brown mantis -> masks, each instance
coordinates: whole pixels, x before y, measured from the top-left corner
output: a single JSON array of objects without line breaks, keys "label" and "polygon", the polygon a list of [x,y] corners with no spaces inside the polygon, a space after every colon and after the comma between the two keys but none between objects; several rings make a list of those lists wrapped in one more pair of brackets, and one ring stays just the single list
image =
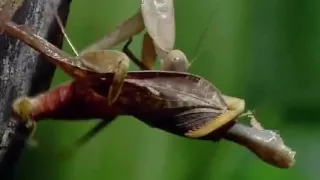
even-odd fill
[{"label": "brown mantis", "polygon": [[[118,98],[111,106],[108,102],[110,87],[113,83],[114,73],[110,72],[97,73],[91,70],[81,63],[36,35],[26,28],[20,27],[12,22],[6,21],[1,25],[6,33],[24,42],[45,55],[53,63],[75,78],[73,82],[60,86],[53,90],[31,98],[27,97],[20,98],[14,102],[14,112],[23,120],[30,120],[34,121],[46,118],[61,119],[74,119],[99,118],[104,119],[103,125],[107,124],[119,115],[131,115],[152,126],[174,134],[186,137],[208,140],[218,139],[222,137],[234,141],[247,147],[265,161],[279,167],[290,167],[294,162],[294,152],[284,145],[281,139],[272,132],[246,127],[233,121],[241,115],[244,109],[244,101],[236,98],[232,98],[221,94],[218,89],[201,77],[187,73],[181,72],[155,71],[131,71],[124,79],[122,89]],[[108,65],[114,66],[113,62],[109,61]],[[87,140],[84,138],[80,144]],[[173,62],[172,66],[176,66]]]},{"label": "brown mantis", "polygon": [[[174,12],[172,1],[164,1],[161,7],[165,7],[161,17],[161,10],[157,11],[155,6],[151,6],[159,2],[150,0],[142,3],[140,11],[117,27],[114,31],[108,34],[102,39],[86,48],[83,52],[87,52],[105,48],[111,48],[116,45],[134,35],[140,33],[145,25],[148,31],[144,36],[142,55],[142,63],[129,51],[128,47],[131,42],[131,37],[124,47],[124,52],[143,70],[150,69],[153,67],[155,55],[156,55],[155,50],[158,50],[157,53],[160,58],[162,57],[160,70],[179,71],[186,72],[190,64],[182,51],[177,50],[169,51],[173,49],[175,33]],[[278,135],[272,131],[264,130],[253,121],[253,128],[249,128],[236,123],[228,132],[224,138],[241,143],[246,146],[254,152],[261,158],[270,163],[272,160],[271,156],[267,156],[259,150],[258,152],[255,145],[260,140],[265,139],[264,143],[260,143],[267,149],[272,149],[276,152],[282,154],[278,156],[284,156],[288,157],[291,156],[291,161],[294,155],[295,154],[285,147],[279,135]],[[222,96],[226,102],[238,102],[238,113],[242,113],[241,104],[243,100],[223,95]],[[221,119],[221,125],[232,119],[225,118],[227,119]],[[194,137],[203,135],[204,132],[202,128],[200,134],[194,133]],[[161,51],[160,47],[168,47],[166,51]]]},{"label": "brown mantis", "polygon": [[[227,112],[220,117],[200,128],[195,127],[194,129],[189,130],[189,132],[185,133],[185,136],[193,138],[198,138],[204,136],[213,131],[221,127],[229,121],[233,119],[242,113],[243,113],[245,105],[244,100],[233,97],[228,97],[230,96],[223,95],[223,99],[228,103],[223,105],[227,106],[231,110]],[[169,54],[168,58],[171,57],[174,59],[166,58],[162,59],[162,61],[165,66],[161,66],[162,70],[171,71],[176,70],[174,71],[179,71],[186,72],[188,67],[183,65],[190,64],[186,58],[177,59]],[[173,7],[172,1],[165,1],[168,3],[163,5],[166,6],[165,10],[172,12],[170,13],[166,13],[163,15],[169,14],[170,18],[169,21],[174,25],[173,11],[169,10],[174,8]],[[151,4],[145,4],[141,6],[147,10],[151,8]],[[137,59],[130,51],[126,51],[131,59]],[[129,39],[123,49],[128,49],[129,44],[131,43],[132,39]],[[90,49],[93,51],[82,51],[86,53],[84,54],[95,52],[96,49]],[[65,32],[64,33],[65,37],[67,40],[69,39]],[[112,62],[108,61],[107,63],[114,63],[118,61]],[[146,67],[140,66],[141,69],[144,69]],[[60,23],[60,25],[62,30],[64,29]],[[97,43],[94,43],[92,46],[94,47]],[[170,35],[169,36],[172,42],[173,41]],[[103,61],[102,57],[99,61]],[[197,91],[196,88],[192,90]],[[69,45],[73,48],[72,44]],[[147,51],[144,48],[143,51]],[[157,17],[154,15],[150,15],[152,16]],[[162,39],[157,36],[160,40]],[[59,22],[59,18],[57,17],[57,18]],[[151,12],[147,13],[150,14]],[[148,2],[151,3],[151,1]],[[165,31],[165,29],[162,30]],[[177,53],[172,53],[175,54]],[[133,61],[136,62],[138,61]]]},{"label": "brown mantis", "polygon": [[[145,27],[147,31],[144,36],[142,52],[142,61],[140,62],[131,52],[128,47],[130,42],[125,46],[124,51],[141,69],[151,69],[154,64],[155,59],[157,54],[161,59],[161,70],[183,71],[189,67],[189,63],[186,57],[182,51],[173,49],[175,38],[175,30],[174,7],[173,0],[167,0],[163,1],[155,0],[143,0],[141,4],[141,9],[132,17],[125,21],[112,32],[99,41],[91,45],[78,54],[74,49],[65,32],[63,32],[66,38],[75,52],[80,63],[81,63],[86,67],[98,73],[107,72],[115,72],[114,82],[109,93],[109,104],[112,104],[117,98],[120,92],[129,64],[129,60],[127,56],[119,52],[111,50],[100,50],[103,49],[109,49],[127,39],[131,39],[132,36],[141,32]],[[179,63],[179,66],[171,66],[172,62]],[[58,17],[56,17],[62,30],[64,30]],[[115,58],[119,58],[118,67],[114,67],[117,65]],[[115,59],[111,64],[109,61],[110,59]]]},{"label": "brown mantis", "polygon": [[[82,64],[76,62],[79,61],[74,61],[72,57],[68,56],[67,54],[53,46],[40,37],[36,35],[29,30],[25,28],[17,26],[12,22],[7,22],[4,24],[4,28],[7,33],[20,39],[44,54],[55,64],[63,69],[67,73],[71,76],[79,79],[84,78],[88,76],[102,75],[106,73],[97,73],[85,68]],[[212,131],[217,129],[222,126],[225,122],[230,120],[230,116],[235,117],[243,111],[244,107],[244,102],[241,100],[237,101],[236,98],[232,99],[230,97],[230,107],[231,111],[226,113],[222,118],[209,124],[201,129],[197,129],[191,130],[184,135],[195,138],[202,136]],[[28,112],[25,113],[24,110],[29,111],[29,108],[21,108],[21,110],[16,109],[16,111],[19,111],[21,115],[26,119]],[[173,76],[177,73],[172,72],[160,71],[156,71],[151,73],[160,74],[172,74]],[[26,99],[22,98],[15,102],[21,104],[28,104]],[[202,81],[199,80],[198,86],[203,86]],[[205,87],[205,91],[200,93],[205,93],[209,87]],[[145,74],[149,72],[142,72],[137,74]],[[196,88],[191,90],[196,93],[197,92]],[[226,98],[228,102],[229,102],[228,96]],[[186,75],[186,80],[188,77]],[[113,74],[112,72],[109,73]],[[226,104],[223,105],[226,106]],[[231,108],[234,107],[234,109]]]}]

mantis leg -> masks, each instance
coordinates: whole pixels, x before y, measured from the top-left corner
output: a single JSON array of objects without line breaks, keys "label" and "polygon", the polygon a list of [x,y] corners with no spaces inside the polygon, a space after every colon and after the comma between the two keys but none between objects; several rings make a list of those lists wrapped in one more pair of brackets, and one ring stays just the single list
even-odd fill
[{"label": "mantis leg", "polygon": [[98,73],[114,73],[114,79],[112,84],[109,89],[108,102],[109,105],[113,104],[117,99],[120,94],[122,87],[124,83],[124,79],[126,78],[129,67],[130,60],[128,56],[121,52],[113,50],[100,50],[98,51],[94,51],[85,53],[80,56],[79,61],[86,67]]},{"label": "mantis leg", "polygon": [[206,135],[212,132],[221,127],[227,123],[233,120],[242,114],[245,108],[245,104],[244,100],[237,98],[224,95],[222,95],[224,99],[228,106],[228,110],[224,113],[222,114],[218,117],[213,118],[212,120],[207,123],[196,129],[191,130],[186,133],[185,134],[186,137],[194,138],[198,138]]},{"label": "mantis leg", "polygon": [[138,12],[128,19],[123,22],[119,25],[112,31],[96,42],[90,45],[81,52],[81,54],[93,51],[95,51],[103,49],[110,49],[119,44],[125,41],[131,37],[136,35],[140,33],[144,30],[145,27],[141,12],[141,10],[138,11]]},{"label": "mantis leg", "polygon": [[129,46],[132,42],[132,38],[130,38],[126,43],[123,48],[122,50],[136,65],[142,70],[149,70],[149,68],[138,59],[132,52],[129,48]]},{"label": "mantis leg", "polygon": [[154,44],[153,45],[153,40],[149,34],[147,33],[145,33],[143,39],[142,53],[142,58],[141,62],[147,66],[149,68],[147,69],[152,69],[155,63],[156,57],[157,56]]},{"label": "mantis leg", "polygon": [[148,70],[152,69],[156,59],[156,53],[154,44],[152,39],[148,33],[145,33],[144,35],[142,49],[141,55],[142,53],[142,59],[141,61],[133,54],[129,48],[129,46],[132,42],[132,38],[129,39],[123,48],[123,52],[142,70]]},{"label": "mantis leg", "polygon": [[110,87],[108,93],[108,104],[110,105],[114,103],[118,98],[121,92],[122,86],[123,88],[124,81],[127,75],[127,69],[120,68],[116,68],[114,72],[115,73],[114,76],[113,82]]},{"label": "mantis leg", "polygon": [[110,50],[101,50],[99,51],[89,52],[81,55],[79,59],[83,64],[85,66],[98,73],[114,73],[114,77],[113,82],[110,87],[108,93],[108,105],[112,105],[118,98],[121,92],[122,86],[123,88],[124,81],[127,75],[127,72],[129,68],[129,64],[130,60],[124,53],[116,51]]},{"label": "mantis leg", "polygon": [[59,152],[58,153],[59,157],[64,159],[69,158],[74,154],[76,150],[80,148],[88,142],[93,138],[106,127],[113,121],[115,120],[117,116],[112,116],[112,117],[104,119],[94,127],[91,129],[77,140],[73,145],[72,147],[65,149]]},{"label": "mantis leg", "polygon": [[[109,89],[108,96],[108,105],[113,104],[118,98],[121,92],[122,87],[124,83],[124,80],[127,75],[127,71],[129,67],[129,58],[124,54],[120,52],[112,50],[98,50],[101,49],[98,45],[94,44],[90,47],[81,52],[81,54],[79,57],[68,36],[65,32],[61,20],[57,14],[54,14],[65,38],[67,40],[77,56],[76,60],[80,61],[85,67],[90,69],[98,73],[103,73],[114,72],[114,80],[112,84]],[[134,19],[129,19],[127,23],[124,23],[124,26],[128,24],[128,23],[133,25],[136,24],[137,28],[142,30],[139,25],[139,13],[132,18]],[[102,41],[103,45],[107,46],[109,45],[105,44],[112,40],[118,41],[119,39],[114,38],[111,32],[110,39],[103,39],[107,41]],[[117,32],[122,30],[118,29]],[[110,42],[111,44],[116,42]]]}]

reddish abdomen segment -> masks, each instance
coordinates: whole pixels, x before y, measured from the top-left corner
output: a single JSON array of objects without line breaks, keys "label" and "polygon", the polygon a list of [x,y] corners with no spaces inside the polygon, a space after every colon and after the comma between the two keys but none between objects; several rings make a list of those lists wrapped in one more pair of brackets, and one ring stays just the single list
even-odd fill
[{"label": "reddish abdomen segment", "polygon": [[31,98],[31,101],[33,105],[33,109],[31,114],[31,118],[35,120],[39,120],[49,118],[60,120],[67,120],[94,119],[101,118],[101,119],[120,114],[118,109],[116,105],[108,106],[107,99],[95,93],[83,83],[79,81],[73,81],[70,83],[64,84],[52,90]]}]

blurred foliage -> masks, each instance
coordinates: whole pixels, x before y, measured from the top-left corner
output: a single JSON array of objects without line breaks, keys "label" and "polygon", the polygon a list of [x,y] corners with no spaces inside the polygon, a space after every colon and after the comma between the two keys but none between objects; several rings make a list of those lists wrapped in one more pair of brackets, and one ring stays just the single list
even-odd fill
[{"label": "blurred foliage", "polygon": [[[274,180],[318,180],[317,168],[320,144],[318,143],[319,131],[318,111],[320,107],[320,85],[318,80],[320,76],[320,1],[307,0],[303,1],[277,0],[262,1],[244,0],[219,0],[207,1],[175,0],[177,32],[176,47],[184,51],[190,59],[197,57],[193,62],[190,72],[200,75],[214,83],[225,94],[246,99],[247,107],[256,110],[257,117],[266,128],[279,130],[286,143],[297,152],[297,164],[289,170],[278,169],[268,165],[257,158],[246,149],[230,142],[223,141],[216,143],[185,139],[151,128],[131,117],[121,117],[75,154],[70,160],[60,161],[52,154],[56,149],[67,147],[81,135],[95,125],[97,121],[78,122],[42,121],[35,136],[41,143],[39,148],[25,150],[17,171],[18,180],[68,180],[72,179],[83,180],[93,179],[97,180],[108,179],[143,180],[209,180],[216,179],[231,180],[241,178],[245,179]],[[73,2],[67,25],[67,32],[77,49],[80,50],[114,28],[118,24],[136,12],[141,1],[137,0],[130,1],[122,0],[113,1],[101,0],[92,1],[78,0]],[[57,69],[52,87],[71,79]],[[134,53],[140,55],[142,35],[138,35],[131,47]],[[64,49],[71,54],[71,50],[65,42]],[[208,27],[208,29],[202,40],[199,39]],[[136,69],[132,62],[131,69]],[[121,49],[120,45],[114,49]]]}]

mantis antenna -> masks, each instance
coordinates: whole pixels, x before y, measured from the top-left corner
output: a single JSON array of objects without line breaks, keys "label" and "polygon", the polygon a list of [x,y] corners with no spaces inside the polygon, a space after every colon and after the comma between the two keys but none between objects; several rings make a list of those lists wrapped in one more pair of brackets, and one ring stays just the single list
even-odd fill
[{"label": "mantis antenna", "polygon": [[66,39],[69,45],[77,57],[78,56],[79,56],[78,52],[77,51],[73,45],[66,32],[65,31],[64,27],[60,18],[54,11],[53,13],[54,15],[63,34],[65,39]]},{"label": "mantis antenna", "polygon": [[[189,67],[193,64],[195,59],[201,55],[203,53],[207,51],[212,52],[208,50],[210,49],[207,49],[199,52],[200,47],[203,42],[204,39],[208,31],[210,22],[211,22],[214,16],[215,10],[216,9],[213,9],[210,16],[209,20],[205,29],[204,28],[204,32],[201,35],[196,46],[195,53],[193,54],[196,54],[192,59],[189,64]],[[218,0],[219,1],[215,3],[218,3],[222,1]],[[214,7],[216,7],[215,5]]]},{"label": "mantis antenna", "polygon": [[196,54],[191,60],[189,64],[189,67],[191,67],[191,66],[197,58],[201,55],[206,52],[212,53],[212,51],[208,49],[204,49],[206,50],[203,50]]}]

